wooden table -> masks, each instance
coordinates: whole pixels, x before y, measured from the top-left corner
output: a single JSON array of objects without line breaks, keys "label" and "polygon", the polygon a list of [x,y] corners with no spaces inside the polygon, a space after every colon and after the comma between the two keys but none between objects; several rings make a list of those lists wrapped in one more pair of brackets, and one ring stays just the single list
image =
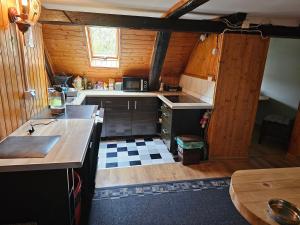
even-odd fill
[{"label": "wooden table", "polygon": [[230,188],[230,192],[231,198],[235,206],[242,216],[246,219],[253,225],[279,225],[269,217],[267,213],[267,204],[270,199],[275,198],[280,198],[288,201],[300,207],[300,167],[296,167],[294,168],[270,169],[236,171],[232,176]]}]

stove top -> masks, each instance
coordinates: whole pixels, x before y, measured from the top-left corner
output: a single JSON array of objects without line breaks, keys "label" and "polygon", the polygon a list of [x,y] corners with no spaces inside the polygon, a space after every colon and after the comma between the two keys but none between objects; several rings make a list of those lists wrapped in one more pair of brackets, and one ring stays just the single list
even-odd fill
[{"label": "stove top", "polygon": [[174,103],[205,103],[199,99],[196,98],[190,95],[172,95],[168,96],[166,95],[163,97],[165,97],[169,100]]}]

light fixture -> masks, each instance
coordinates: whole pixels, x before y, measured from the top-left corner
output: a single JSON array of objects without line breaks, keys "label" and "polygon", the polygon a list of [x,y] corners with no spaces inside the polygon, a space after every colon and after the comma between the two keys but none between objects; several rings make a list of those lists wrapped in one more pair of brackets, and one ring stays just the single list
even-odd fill
[{"label": "light fixture", "polygon": [[206,34],[201,34],[200,37],[200,41],[203,42],[206,40],[207,36]]},{"label": "light fixture", "polygon": [[16,7],[11,7],[8,9],[8,13],[9,21],[12,23],[16,23],[19,29],[22,33],[24,33],[28,30],[30,26],[37,22],[41,9],[41,5],[39,1],[40,0],[21,0],[19,6],[20,4],[20,14]]}]

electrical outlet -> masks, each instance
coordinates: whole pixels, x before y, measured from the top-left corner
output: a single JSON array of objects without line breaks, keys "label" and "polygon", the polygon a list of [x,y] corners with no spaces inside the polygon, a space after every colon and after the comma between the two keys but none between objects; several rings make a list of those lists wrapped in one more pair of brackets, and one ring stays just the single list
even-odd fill
[{"label": "electrical outlet", "polygon": [[31,89],[29,90],[28,90],[24,92],[25,98],[26,99],[34,99],[36,96],[36,90],[35,89]]}]

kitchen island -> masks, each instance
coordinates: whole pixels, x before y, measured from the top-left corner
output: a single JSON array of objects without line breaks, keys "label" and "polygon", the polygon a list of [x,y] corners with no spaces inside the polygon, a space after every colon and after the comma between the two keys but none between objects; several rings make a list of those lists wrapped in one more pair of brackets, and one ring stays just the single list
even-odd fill
[{"label": "kitchen island", "polygon": [[[79,222],[79,216],[75,213],[79,202],[81,202],[81,224],[86,224],[91,199],[94,191],[95,183],[95,178],[101,128],[101,124],[96,117],[88,119],[42,119],[30,120],[15,131],[8,137],[29,137],[27,132],[31,128],[31,124],[38,124],[34,127],[35,131],[31,135],[35,137],[54,136],[60,136],[59,140],[44,158],[12,158],[0,159],[0,177],[1,181],[0,194],[2,203],[0,209],[1,211],[0,224],[9,224],[30,222],[42,225],[72,225]],[[81,183],[81,192],[77,193],[79,189]]]}]

